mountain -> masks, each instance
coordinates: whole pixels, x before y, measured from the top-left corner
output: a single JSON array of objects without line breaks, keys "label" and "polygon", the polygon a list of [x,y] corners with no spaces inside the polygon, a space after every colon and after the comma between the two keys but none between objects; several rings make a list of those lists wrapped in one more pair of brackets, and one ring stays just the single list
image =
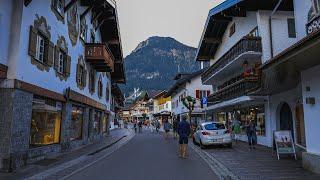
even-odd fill
[{"label": "mountain", "polygon": [[196,53],[196,48],[190,47],[181,43],[174,39],[169,37],[151,37],[144,41],[139,44],[133,52],[124,59],[124,65],[125,64],[127,84],[121,87],[123,91],[127,96],[131,91],[132,93],[134,88],[139,88],[142,90],[161,90],[168,89],[174,82],[173,77],[178,73],[192,72],[196,71],[200,69],[200,63],[194,60]]}]

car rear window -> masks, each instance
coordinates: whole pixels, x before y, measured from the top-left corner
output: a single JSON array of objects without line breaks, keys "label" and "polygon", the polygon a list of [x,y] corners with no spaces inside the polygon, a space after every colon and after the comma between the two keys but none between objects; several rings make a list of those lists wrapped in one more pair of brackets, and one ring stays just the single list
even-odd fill
[{"label": "car rear window", "polygon": [[208,130],[218,130],[225,129],[225,128],[224,124],[216,123],[210,123],[212,124],[208,124],[204,125],[205,129]]}]

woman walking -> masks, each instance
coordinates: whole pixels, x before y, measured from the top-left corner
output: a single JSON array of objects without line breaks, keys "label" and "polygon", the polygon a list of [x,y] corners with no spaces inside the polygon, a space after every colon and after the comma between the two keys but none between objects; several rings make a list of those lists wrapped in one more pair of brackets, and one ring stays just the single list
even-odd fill
[{"label": "woman walking", "polygon": [[245,126],[246,128],[246,132],[248,139],[249,148],[250,150],[255,149],[255,145],[257,140],[256,133],[256,125],[251,119],[249,122],[248,120]]}]

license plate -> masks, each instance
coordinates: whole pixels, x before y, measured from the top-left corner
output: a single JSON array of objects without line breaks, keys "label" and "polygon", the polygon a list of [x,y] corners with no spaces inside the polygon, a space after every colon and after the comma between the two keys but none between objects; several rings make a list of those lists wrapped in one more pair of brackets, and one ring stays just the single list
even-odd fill
[{"label": "license plate", "polygon": [[220,139],[213,139],[213,142],[222,142],[224,140]]}]

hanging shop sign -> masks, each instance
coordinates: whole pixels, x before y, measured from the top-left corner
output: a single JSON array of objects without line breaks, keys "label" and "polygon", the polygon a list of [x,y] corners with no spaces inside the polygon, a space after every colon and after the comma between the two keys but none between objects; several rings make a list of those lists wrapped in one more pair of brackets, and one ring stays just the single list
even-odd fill
[{"label": "hanging shop sign", "polygon": [[296,154],[294,145],[292,136],[291,131],[283,130],[281,131],[274,131],[274,140],[276,147],[277,152],[278,160],[280,159],[280,155],[283,154],[293,154],[296,160]]}]

